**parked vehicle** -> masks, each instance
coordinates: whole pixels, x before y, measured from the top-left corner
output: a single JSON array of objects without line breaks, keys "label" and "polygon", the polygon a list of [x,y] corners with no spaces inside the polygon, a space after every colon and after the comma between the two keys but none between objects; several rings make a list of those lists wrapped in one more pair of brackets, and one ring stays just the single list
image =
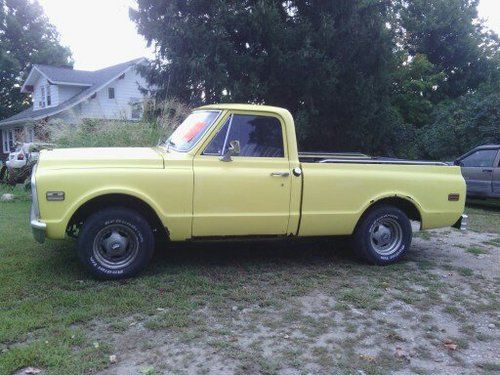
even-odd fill
[{"label": "parked vehicle", "polygon": [[463,155],[454,161],[454,164],[460,166],[467,185],[467,195],[471,197],[482,198],[500,198],[500,144],[486,145],[477,147]]},{"label": "parked vehicle", "polygon": [[33,143],[23,143],[16,148],[16,151],[10,153],[7,158],[6,163],[7,168],[14,169],[18,169],[27,166],[31,162],[37,162],[39,154],[38,150],[32,151]]},{"label": "parked vehicle", "polygon": [[369,158],[359,154],[298,153],[293,117],[287,110],[271,106],[225,104],[201,107],[193,112],[177,129],[165,143],[155,148],[63,149],[41,152],[38,166],[32,177],[33,200],[31,218],[35,238],[42,243],[45,238],[62,239],[67,235],[76,237],[79,260],[97,277],[113,279],[131,276],[144,268],[151,258],[157,235],[165,235],[171,241],[247,238],[286,238],[320,236],[353,235],[355,252],[368,262],[383,265],[397,261],[408,251],[412,236],[411,220],[418,221],[423,229],[453,226],[464,228],[465,183],[458,167],[441,163]]},{"label": "parked vehicle", "polygon": [[0,173],[0,182],[6,183],[10,185],[14,185],[20,183],[24,183],[29,177],[32,171],[33,166],[36,164],[39,156],[39,151],[43,144],[27,143],[19,144],[15,151],[10,153]]}]

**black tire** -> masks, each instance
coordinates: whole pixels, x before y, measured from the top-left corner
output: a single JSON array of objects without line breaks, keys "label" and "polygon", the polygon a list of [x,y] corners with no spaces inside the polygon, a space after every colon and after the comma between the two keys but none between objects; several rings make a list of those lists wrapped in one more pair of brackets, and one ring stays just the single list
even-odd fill
[{"label": "black tire", "polygon": [[355,230],[353,240],[355,253],[365,261],[371,264],[386,265],[394,263],[401,259],[406,253],[410,247],[412,238],[412,229],[410,221],[405,213],[396,207],[388,205],[377,205],[363,215]]},{"label": "black tire", "polygon": [[77,249],[79,260],[93,275],[101,279],[119,279],[131,277],[143,270],[150,260],[154,251],[154,236],[152,228],[145,218],[133,210],[120,207],[111,207],[98,211],[86,219],[79,234],[77,242]]}]

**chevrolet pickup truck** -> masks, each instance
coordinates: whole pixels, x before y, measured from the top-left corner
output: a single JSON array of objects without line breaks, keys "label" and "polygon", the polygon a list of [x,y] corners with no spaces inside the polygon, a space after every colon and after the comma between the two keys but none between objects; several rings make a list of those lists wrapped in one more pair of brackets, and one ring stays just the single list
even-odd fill
[{"label": "chevrolet pickup truck", "polygon": [[288,238],[322,236],[352,236],[354,252],[368,263],[384,265],[397,261],[408,251],[412,237],[411,221],[418,222],[422,229],[454,226],[461,229],[465,224],[464,206],[466,187],[459,168],[441,163],[367,157],[361,154],[315,153],[298,153],[293,116],[285,109],[260,105],[224,104],[205,106],[194,110],[164,144],[150,148],[57,149],[42,151],[32,175],[32,196],[31,225],[36,239],[42,243],[45,238],[62,239],[68,236],[77,238],[77,254],[83,265],[97,277],[111,279],[129,277],[141,271],[150,261],[157,239],[163,236],[170,241],[249,238]]}]

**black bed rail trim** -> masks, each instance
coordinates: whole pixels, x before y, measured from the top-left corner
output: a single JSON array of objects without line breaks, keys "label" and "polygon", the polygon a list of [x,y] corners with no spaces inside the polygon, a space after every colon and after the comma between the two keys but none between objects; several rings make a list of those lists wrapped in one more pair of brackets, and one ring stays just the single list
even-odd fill
[{"label": "black bed rail trim", "polygon": [[367,155],[359,152],[335,152],[331,153],[325,152],[299,152],[298,154],[299,158],[320,158],[324,159],[329,158],[348,158],[352,157],[357,158],[369,158],[371,157]]}]

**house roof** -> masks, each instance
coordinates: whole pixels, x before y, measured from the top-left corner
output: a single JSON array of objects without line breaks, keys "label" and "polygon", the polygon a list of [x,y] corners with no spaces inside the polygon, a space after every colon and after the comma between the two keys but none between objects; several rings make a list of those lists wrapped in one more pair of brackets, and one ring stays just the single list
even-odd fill
[{"label": "house roof", "polygon": [[44,75],[52,84],[64,84],[84,86],[85,87],[81,92],[56,106],[42,109],[34,110],[32,107],[6,119],[0,121],[0,126],[38,120],[55,115],[72,107],[80,103],[89,98],[104,87],[119,77],[129,69],[144,61],[144,58],[140,58],[96,71],[91,71],[73,70],[69,68],[63,68],[44,65],[35,65],[29,75],[27,81],[35,70]]},{"label": "house roof", "polygon": [[90,85],[93,83],[94,73],[96,73],[92,71],[76,70],[70,68],[50,66],[48,65],[37,65],[32,68],[36,69],[44,75],[50,81],[54,83],[67,83],[81,85]]}]

